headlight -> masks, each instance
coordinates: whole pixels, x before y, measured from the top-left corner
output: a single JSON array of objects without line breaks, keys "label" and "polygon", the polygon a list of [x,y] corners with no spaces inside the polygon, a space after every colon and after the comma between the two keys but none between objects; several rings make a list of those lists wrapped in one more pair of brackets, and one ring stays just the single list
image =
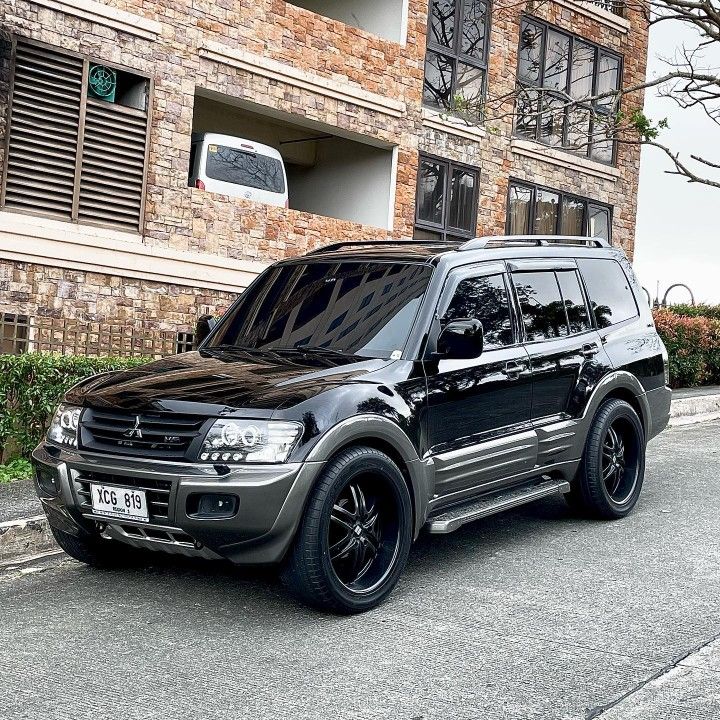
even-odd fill
[{"label": "headlight", "polygon": [[259,463],[284,463],[302,434],[303,426],[296,422],[223,419],[219,419],[213,424],[208,432],[199,455],[199,460],[212,462]]},{"label": "headlight", "polygon": [[48,440],[52,441],[61,445],[77,448],[77,432],[79,420],[82,408],[71,405],[61,404],[56,411],[50,424],[47,435]]}]

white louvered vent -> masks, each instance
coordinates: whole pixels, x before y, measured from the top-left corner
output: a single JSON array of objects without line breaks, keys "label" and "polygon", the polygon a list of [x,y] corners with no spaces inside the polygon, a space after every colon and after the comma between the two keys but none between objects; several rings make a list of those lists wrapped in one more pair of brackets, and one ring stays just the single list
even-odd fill
[{"label": "white louvered vent", "polygon": [[72,214],[79,118],[81,110],[83,71],[83,61],[51,50],[22,42],[17,42],[5,196],[5,206],[71,218]]}]

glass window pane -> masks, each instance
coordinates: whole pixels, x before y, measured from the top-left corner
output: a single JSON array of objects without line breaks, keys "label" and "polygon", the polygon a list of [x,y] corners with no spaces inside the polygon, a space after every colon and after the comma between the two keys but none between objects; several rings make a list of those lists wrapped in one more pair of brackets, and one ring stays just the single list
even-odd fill
[{"label": "glass window pane", "polygon": [[537,137],[538,114],[539,92],[532,90],[518,88],[517,107],[516,132],[519,135],[533,138]]},{"label": "glass window pane", "polygon": [[583,236],[585,202],[578,199],[565,197],[562,202],[560,218],[560,226],[559,235]]},{"label": "glass window pane", "polygon": [[582,292],[576,270],[558,272],[557,276],[566,310],[571,334],[581,333],[591,328],[587,307]]},{"label": "glass window pane", "polygon": [[238,149],[227,146],[211,144],[208,148],[205,172],[209,178],[275,193],[282,193],[285,189],[285,183],[282,162],[278,159],[261,154]]},{"label": "glass window pane", "polygon": [[608,259],[593,259],[589,260],[577,260],[586,287],[594,314],[599,328],[603,328],[638,315],[638,309],[628,280],[622,268],[618,262]]},{"label": "glass window pane", "polygon": [[417,200],[418,208],[418,219],[438,225],[443,223],[446,165],[427,159],[421,159],[419,173],[418,196]]},{"label": "glass window pane", "polygon": [[610,242],[610,214],[608,208],[590,204],[588,210],[589,214],[588,233],[590,237],[598,237]]},{"label": "glass window pane", "polygon": [[511,185],[510,189],[508,215],[509,219],[508,226],[508,232],[512,235],[520,235],[529,234],[530,230],[530,207],[532,192],[530,188],[515,185]]},{"label": "glass window pane", "polygon": [[458,110],[474,118],[481,117],[484,95],[484,88],[485,70],[469,65],[458,63],[458,76],[455,90],[454,107]]},{"label": "glass window pane", "polygon": [[591,157],[601,162],[611,163],[613,159],[613,155],[614,143],[612,139],[612,135],[613,131],[610,118],[605,119],[603,116],[596,117],[593,122],[593,126],[591,142]]},{"label": "glass window pane", "polygon": [[430,8],[430,34],[428,40],[442,46],[450,48],[453,48],[455,15],[455,0],[432,0]]},{"label": "glass window pane", "polygon": [[541,58],[543,33],[541,27],[532,23],[527,21],[523,21],[521,28],[519,52],[519,67],[518,78],[520,82],[529,85],[539,85],[540,81]]},{"label": "glass window pane", "polygon": [[566,146],[574,151],[583,155],[587,156],[589,152],[590,138],[590,111],[583,108],[574,108],[568,113],[567,120],[567,141]]},{"label": "glass window pane", "polygon": [[539,139],[543,142],[555,146],[560,146],[563,142],[563,134],[565,115],[564,107],[565,103],[561,98],[545,95],[542,100],[543,104],[543,112],[540,118],[539,128],[540,132]]},{"label": "glass window pane", "polygon": [[534,229],[534,234],[551,235],[556,235],[558,207],[559,203],[559,195],[545,190],[538,190],[536,194]]},{"label": "glass window pane", "polygon": [[573,44],[571,76],[571,85],[570,94],[575,99],[584,99],[592,96],[593,80],[595,57],[595,49],[591,46],[576,40]]},{"label": "glass window pane", "polygon": [[450,208],[447,226],[474,232],[476,195],[475,191],[476,185],[476,173],[467,170],[455,169],[452,174],[450,193]]},{"label": "glass window pane", "polygon": [[484,350],[490,350],[513,344],[514,340],[508,296],[503,276],[497,275],[467,279],[460,282],[447,310],[442,319],[447,320],[470,318],[478,319],[483,324],[484,338]]},{"label": "glass window pane", "polygon": [[425,73],[423,91],[423,103],[443,108],[450,108],[452,97],[452,85],[453,63],[452,59],[434,52],[427,52],[425,63]]},{"label": "glass window pane", "polygon": [[568,331],[565,309],[554,272],[528,272],[526,273],[513,273],[513,282],[516,288],[528,341],[540,341],[551,338],[566,336]]},{"label": "glass window pane", "polygon": [[564,91],[567,89],[568,72],[570,45],[570,37],[552,30],[548,30],[547,37],[545,55],[545,70],[543,86],[550,89]]},{"label": "glass window pane", "polygon": [[481,0],[465,0],[461,44],[461,53],[480,59],[485,58],[487,5]]},{"label": "glass window pane", "polygon": [[429,240],[433,241],[442,239],[442,234],[439,232],[434,232],[421,228],[415,227],[413,234],[413,239],[422,240]]},{"label": "glass window pane", "polygon": [[[600,53],[598,63],[598,74],[596,90],[597,95],[619,89],[619,84],[620,80],[619,73],[619,60],[618,58]],[[598,102],[598,106],[609,109],[612,105],[615,97],[611,96]]]}]

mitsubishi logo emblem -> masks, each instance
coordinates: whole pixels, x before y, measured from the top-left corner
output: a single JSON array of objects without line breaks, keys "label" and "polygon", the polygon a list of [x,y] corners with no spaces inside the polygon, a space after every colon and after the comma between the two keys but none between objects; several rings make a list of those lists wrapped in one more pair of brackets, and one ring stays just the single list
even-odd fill
[{"label": "mitsubishi logo emblem", "polygon": [[141,429],[139,428],[140,422],[140,416],[136,416],[134,426],[123,433],[123,436],[127,438],[137,438],[141,439],[143,437]]}]

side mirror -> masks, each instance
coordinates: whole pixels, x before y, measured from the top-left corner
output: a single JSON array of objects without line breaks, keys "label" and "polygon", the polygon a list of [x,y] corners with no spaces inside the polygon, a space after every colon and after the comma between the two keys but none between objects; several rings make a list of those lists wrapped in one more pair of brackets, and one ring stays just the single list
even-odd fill
[{"label": "side mirror", "polygon": [[482,352],[484,339],[482,323],[476,319],[459,319],[448,322],[442,329],[437,340],[437,353],[449,359],[470,359],[478,357]]},{"label": "side mirror", "polygon": [[195,347],[197,348],[208,336],[217,323],[217,319],[210,315],[204,315],[197,319],[195,330]]}]

